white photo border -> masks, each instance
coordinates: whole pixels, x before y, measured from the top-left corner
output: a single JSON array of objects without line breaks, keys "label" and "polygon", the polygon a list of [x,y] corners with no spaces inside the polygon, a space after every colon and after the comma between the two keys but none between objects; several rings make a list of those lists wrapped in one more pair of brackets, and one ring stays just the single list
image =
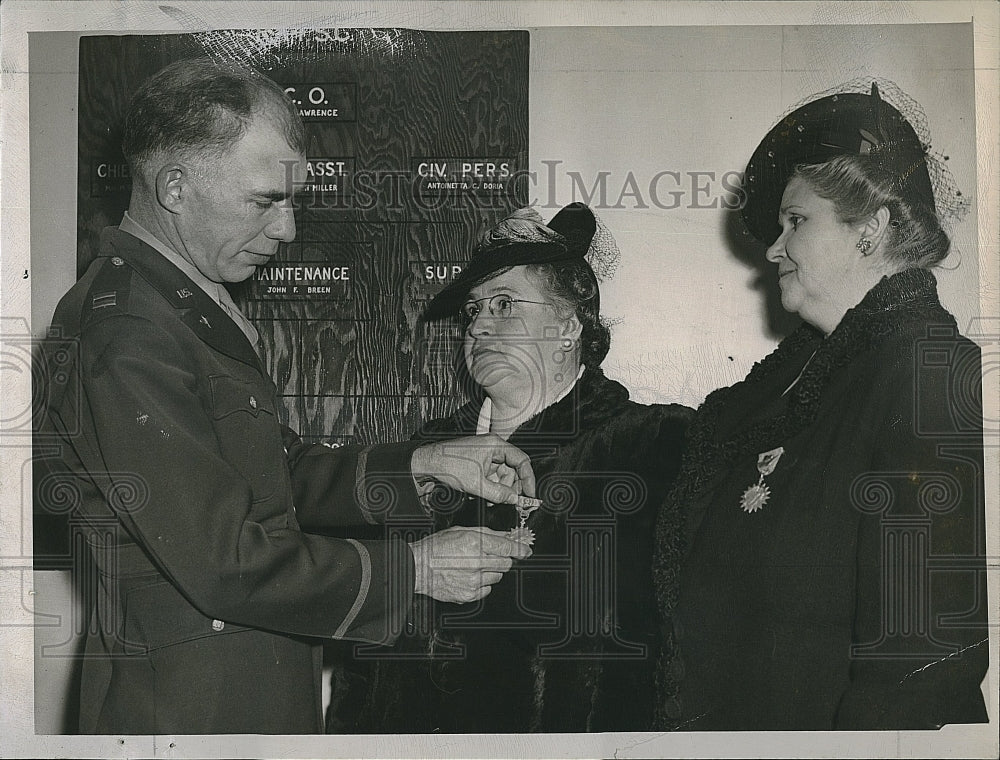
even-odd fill
[{"label": "white photo border", "polygon": [[[37,31],[78,31],[90,34],[195,32],[218,28],[260,28],[401,27],[426,30],[525,29],[549,26],[661,26],[972,23],[974,31],[981,320],[992,335],[1000,334],[998,231],[1000,227],[1000,138],[998,114],[1000,87],[1000,5],[994,2],[609,2],[599,0],[506,2],[229,2],[8,0],[2,4],[2,111],[0,117],[0,263],[0,312],[2,332],[30,332],[30,283],[21,275],[30,268],[28,37]],[[196,737],[36,736],[34,732],[32,572],[30,510],[23,514],[20,487],[30,452],[30,439],[0,441],[0,481],[3,485],[0,520],[0,642],[3,696],[0,700],[0,756],[7,757],[415,757],[996,757],[998,753],[998,662],[997,619],[991,620],[988,708],[993,722],[980,726],[949,726],[937,732],[656,734],[405,736],[202,736]],[[999,440],[987,441],[986,475],[990,608],[995,617],[1000,606]],[[4,366],[0,378],[0,396],[9,408],[30,408],[30,372]],[[985,419],[1000,420],[1000,372],[993,354],[993,364],[984,366]]]}]

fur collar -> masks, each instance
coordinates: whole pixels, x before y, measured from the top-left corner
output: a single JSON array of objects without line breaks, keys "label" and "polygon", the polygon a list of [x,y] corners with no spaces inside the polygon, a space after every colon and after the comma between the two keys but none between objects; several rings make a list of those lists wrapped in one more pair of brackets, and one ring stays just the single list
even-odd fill
[{"label": "fur collar", "polygon": [[[866,352],[878,349],[885,341],[902,334],[911,334],[928,322],[955,325],[954,319],[938,302],[935,276],[926,269],[910,269],[882,279],[855,308],[848,311],[835,330],[827,337],[805,323],[783,340],[769,356],[755,365],[743,381],[710,394],[692,421],[679,477],[661,509],[656,526],[656,550],[653,569],[660,615],[667,622],[678,598],[680,565],[686,548],[684,505],[691,502],[713,477],[746,456],[773,448],[810,425],[815,420],[825,389],[838,370]],[[764,386],[779,380],[783,390],[805,364],[800,379],[789,392],[784,412],[752,423],[724,425],[725,415],[739,408],[743,396],[757,399]],[[664,624],[664,651],[657,672],[658,697],[657,724],[666,729],[672,721],[664,713],[665,704],[676,696],[678,689],[670,624]]]},{"label": "fur collar", "polygon": [[[520,425],[509,440],[512,445],[530,444],[533,438],[541,436],[550,444],[554,438],[564,437],[568,439],[575,438],[581,430],[591,429],[601,425],[616,416],[629,401],[629,394],[626,388],[617,382],[606,378],[600,368],[592,369],[588,367],[569,393],[557,402]],[[449,417],[429,422],[420,432],[420,436],[427,438],[452,437],[457,433],[469,435],[475,433],[481,402],[472,401],[463,405]]]}]

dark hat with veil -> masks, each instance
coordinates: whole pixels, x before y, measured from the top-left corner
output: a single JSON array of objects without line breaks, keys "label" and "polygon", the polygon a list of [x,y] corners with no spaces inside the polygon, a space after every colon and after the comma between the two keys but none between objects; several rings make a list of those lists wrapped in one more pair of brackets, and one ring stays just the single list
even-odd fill
[{"label": "dark hat with veil", "polygon": [[[930,151],[929,134],[921,108],[890,82],[873,82],[867,79],[846,84],[797,107],[780,120],[768,133],[755,150],[744,172],[743,187],[746,199],[741,213],[747,229],[758,240],[771,245],[780,233],[778,215],[783,191],[797,165],[822,163],[840,155],[868,156],[877,170],[909,201],[925,204],[931,211],[941,212],[941,195],[945,195],[945,216],[954,213],[965,201],[955,189],[949,172]],[[885,90],[889,91],[899,108],[886,99]],[[936,204],[934,190],[940,193]],[[864,91],[856,91],[860,83]]]},{"label": "dark hat with veil", "polygon": [[[575,202],[561,209],[545,226],[555,234],[542,240],[536,237],[520,239],[508,231],[503,240],[493,240],[489,231],[476,247],[468,263],[458,277],[435,296],[425,309],[422,319],[432,321],[456,315],[472,287],[493,273],[514,266],[574,260],[589,261],[596,235],[602,228],[592,210],[586,204]],[[597,234],[598,239],[603,239],[605,235]],[[610,269],[617,263],[616,257]],[[617,247],[612,255],[617,256]]]}]

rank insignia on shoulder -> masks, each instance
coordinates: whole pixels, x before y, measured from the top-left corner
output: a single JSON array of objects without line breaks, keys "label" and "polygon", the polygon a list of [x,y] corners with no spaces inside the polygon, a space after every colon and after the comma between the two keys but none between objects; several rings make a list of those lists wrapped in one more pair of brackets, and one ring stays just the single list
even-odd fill
[{"label": "rank insignia on shoulder", "polygon": [[95,310],[108,307],[113,307],[117,305],[117,291],[104,293],[95,295],[92,300],[92,309]]}]

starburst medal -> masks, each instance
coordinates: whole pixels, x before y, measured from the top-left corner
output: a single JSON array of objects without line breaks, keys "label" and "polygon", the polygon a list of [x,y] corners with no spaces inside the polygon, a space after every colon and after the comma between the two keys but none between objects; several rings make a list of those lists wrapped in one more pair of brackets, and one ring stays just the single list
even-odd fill
[{"label": "starburst medal", "polygon": [[526,524],[529,516],[534,511],[542,504],[542,500],[524,496],[518,496],[518,500],[515,506],[519,519],[519,526],[508,531],[512,540],[518,541],[530,545],[534,543],[534,533]]},{"label": "starburst medal", "polygon": [[753,513],[760,510],[766,504],[770,497],[770,489],[764,480],[765,476],[770,475],[775,469],[780,458],[784,452],[783,446],[778,448],[759,454],[757,465],[759,476],[757,483],[751,485],[743,492],[740,502],[740,506],[746,513]]}]

